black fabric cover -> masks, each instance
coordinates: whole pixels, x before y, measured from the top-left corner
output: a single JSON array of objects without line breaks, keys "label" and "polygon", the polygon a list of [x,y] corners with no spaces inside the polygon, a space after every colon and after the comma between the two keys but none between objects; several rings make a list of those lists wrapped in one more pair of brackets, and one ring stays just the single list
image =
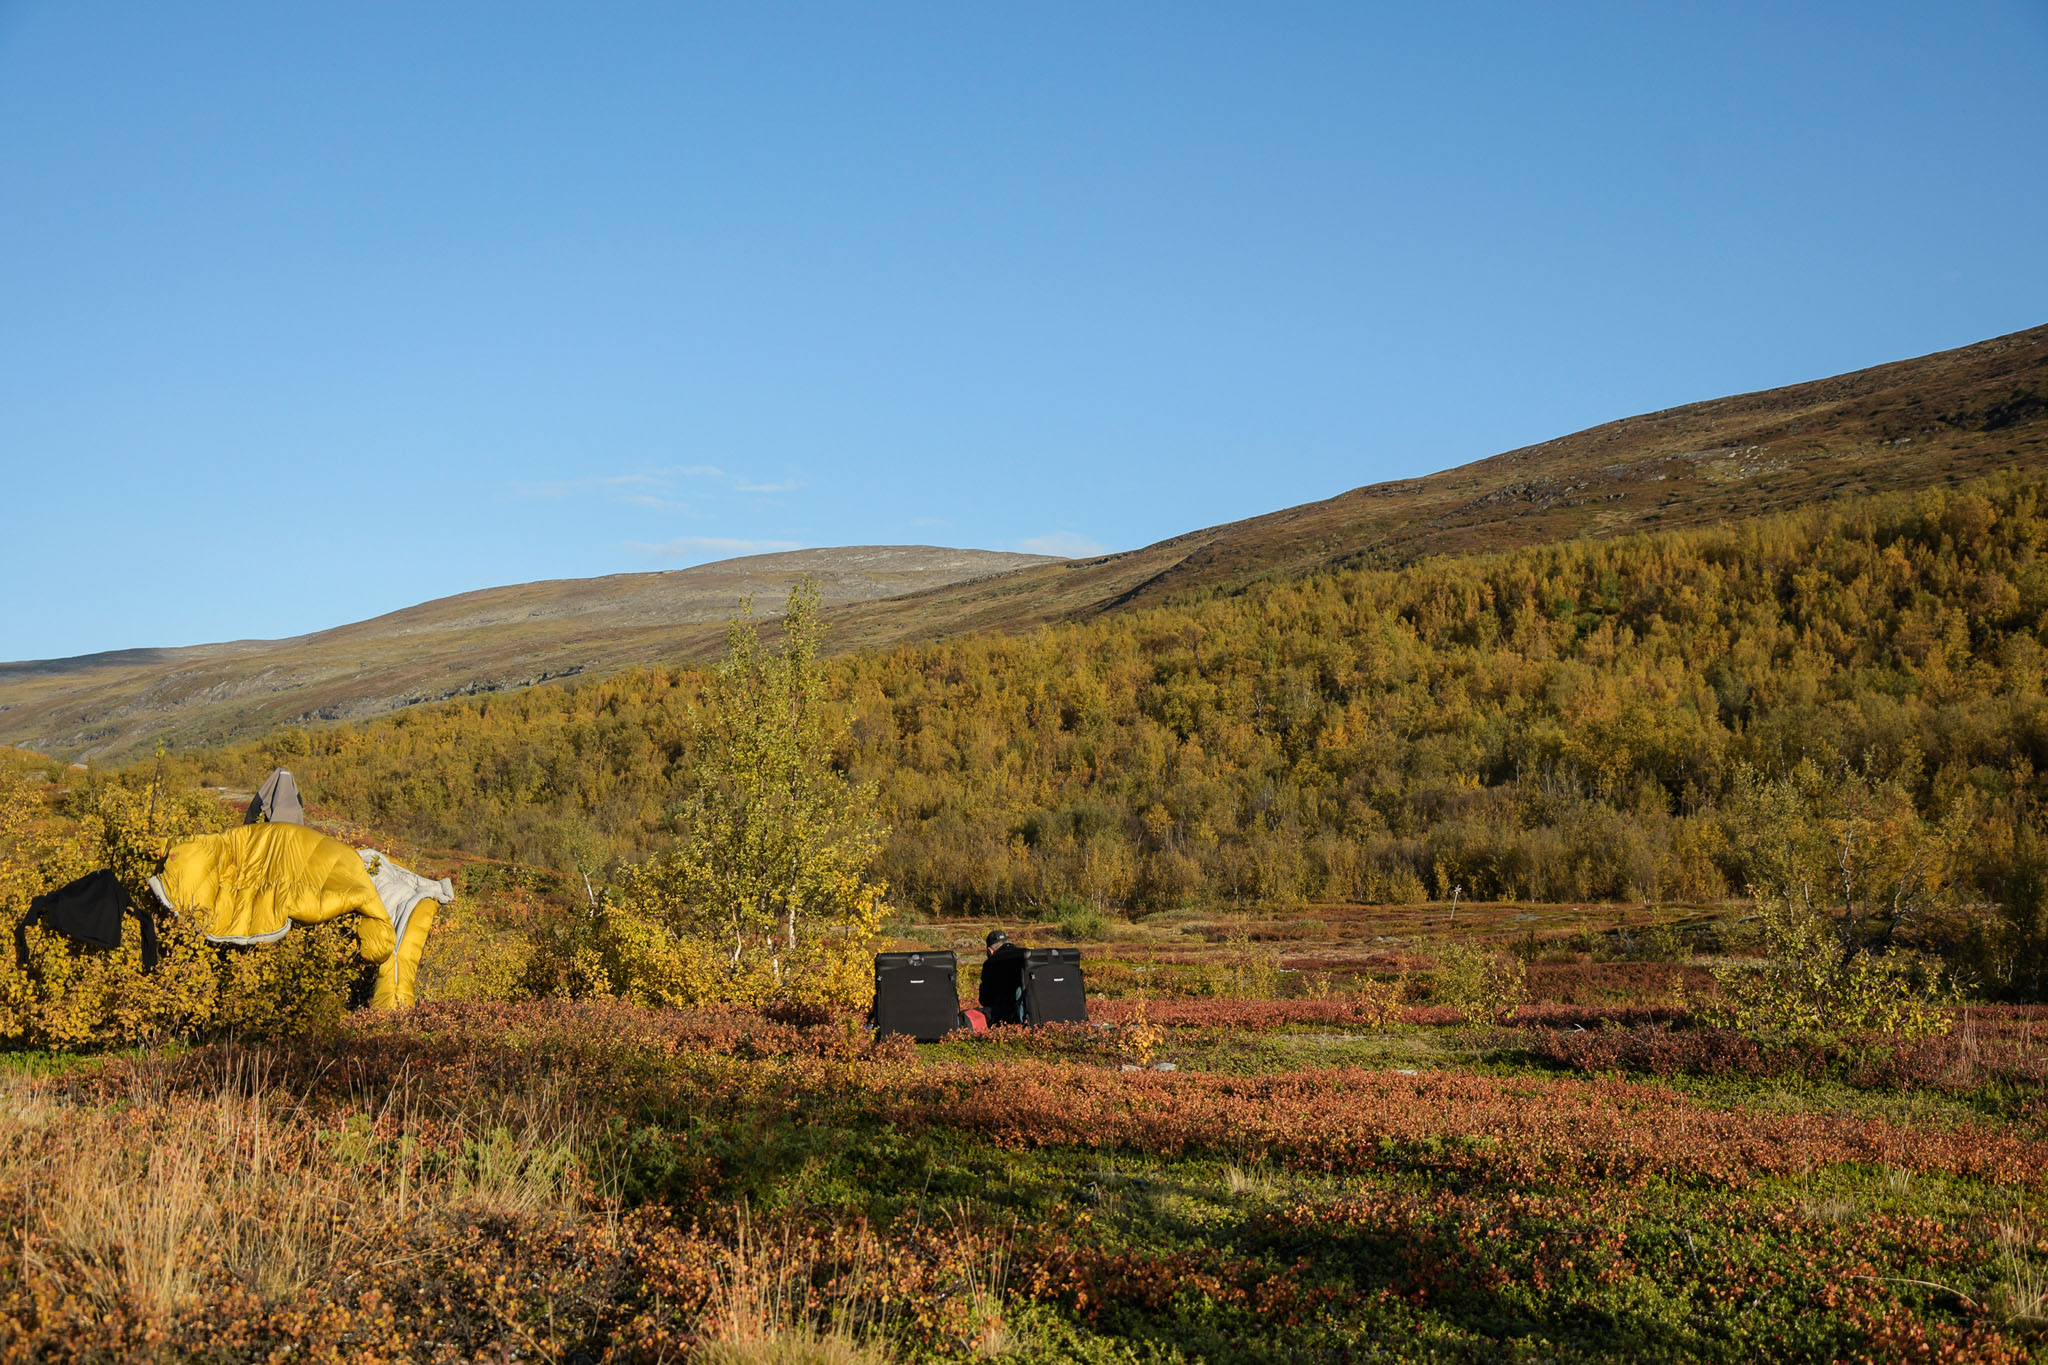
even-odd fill
[{"label": "black fabric cover", "polygon": [[879,1035],[906,1034],[921,1042],[937,1041],[958,1024],[957,959],[951,950],[923,952],[895,952],[879,954],[875,960],[875,989],[874,1022]]},{"label": "black fabric cover", "polygon": [[1031,1024],[1063,1022],[1086,1022],[1085,985],[1080,963],[1080,954],[1077,948],[1041,948],[1028,950],[1023,976],[1024,1022]]},{"label": "black fabric cover", "polygon": [[381,964],[365,963],[360,966],[351,982],[350,990],[347,1000],[347,1008],[351,1010],[365,1009],[373,1005]]},{"label": "black fabric cover", "polygon": [[1006,942],[986,958],[981,970],[978,998],[990,1025],[1021,1023],[1020,1002],[1024,971],[1028,956],[1026,950],[1016,944]]},{"label": "black fabric cover", "polygon": [[154,920],[148,911],[134,905],[113,871],[103,868],[31,901],[28,914],[16,926],[17,959],[24,971],[30,966],[26,928],[38,923],[88,947],[107,950],[120,947],[123,915],[135,915],[141,927],[144,970],[154,970],[159,956]]}]

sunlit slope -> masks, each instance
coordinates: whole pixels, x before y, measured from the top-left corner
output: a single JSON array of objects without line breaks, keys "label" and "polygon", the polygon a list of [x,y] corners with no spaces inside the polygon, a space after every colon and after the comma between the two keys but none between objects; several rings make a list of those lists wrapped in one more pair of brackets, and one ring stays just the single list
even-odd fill
[{"label": "sunlit slope", "polygon": [[930,547],[854,547],[745,557],[673,572],[540,582],[458,595],[312,635],[277,641],[246,641],[178,649],[140,650],[0,665],[0,740],[67,757],[111,757],[145,748],[160,737],[183,747],[258,734],[283,724],[379,714],[420,701],[527,686],[554,678],[715,650],[740,600],[753,595],[764,612],[777,612],[791,585],[806,574],[816,579],[827,603],[841,605],[1014,570],[1044,561],[1038,556]]},{"label": "sunlit slope", "polygon": [[2007,467],[2036,467],[2048,459],[2048,326],[1958,349],[1807,383],[1631,417],[1422,478],[1379,484],[1101,559],[1063,562],[929,594],[917,602],[870,603],[839,612],[838,646],[1034,625],[1339,566],[1405,564],[1433,554],[1485,552],[1566,539],[1708,524],[1850,496],[1959,482]]},{"label": "sunlit slope", "polygon": [[1076,619],[1345,565],[1400,565],[1436,554],[1484,552],[1581,537],[1717,523],[1854,495],[1956,483],[2007,467],[2040,467],[2048,455],[2048,326],[1842,376],[1635,416],[1425,477],[1363,487],[1325,500],[1179,536],[1139,550],[1082,561],[912,547],[811,551],[738,560],[675,573],[532,584],[463,595],[309,637],[0,666],[0,740],[63,755],[110,758],[145,750],[158,736],[185,746],[251,737],[279,724],[376,714],[427,699],[531,685],[557,676],[715,657],[724,619],[747,591],[771,608],[801,572],[817,574],[831,609],[830,647],[841,651]]}]

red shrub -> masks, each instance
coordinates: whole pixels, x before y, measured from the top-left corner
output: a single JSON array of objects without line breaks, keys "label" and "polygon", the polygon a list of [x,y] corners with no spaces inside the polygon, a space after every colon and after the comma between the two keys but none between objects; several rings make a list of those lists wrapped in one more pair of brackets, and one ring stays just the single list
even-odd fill
[{"label": "red shrub", "polygon": [[1859,1086],[1965,1091],[1993,1083],[2040,1086],[2048,1079],[2048,1051],[1972,1021],[1948,1035],[1905,1041],[1873,1037],[1844,1046],[1788,1041],[1765,1042],[1727,1029],[1669,1029],[1652,1027],[1588,1030],[1533,1029],[1525,1044],[1528,1050],[1544,1060],[1582,1072],[1624,1071],[1657,1075],[1834,1077]]}]

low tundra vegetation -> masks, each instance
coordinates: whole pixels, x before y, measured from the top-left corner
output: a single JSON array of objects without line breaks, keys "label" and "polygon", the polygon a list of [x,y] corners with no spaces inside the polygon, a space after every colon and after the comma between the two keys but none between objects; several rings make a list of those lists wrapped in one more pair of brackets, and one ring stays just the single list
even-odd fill
[{"label": "low tundra vegetation", "polygon": [[[1782,942],[1759,919],[1744,942],[1762,956],[1677,961],[1620,950],[1697,911],[1463,908],[1455,927],[1435,909],[1174,918],[1089,942],[1094,1022],[918,1046],[871,1039],[857,1013],[814,998],[668,1008],[574,987],[560,951],[606,910],[594,886],[482,862],[457,869],[464,887],[421,977],[469,997],[386,1018],[342,1013],[318,973],[286,974],[289,958],[170,949],[206,965],[197,1010],[120,1013],[144,980],[129,960],[37,944],[43,980],[132,983],[68,996],[78,1032],[29,1034],[0,1070],[0,1360],[1131,1361],[1330,1359],[2024,1360],[2048,1351],[2048,1248],[2038,1216],[2048,1162],[2048,1009],[1936,1003],[1906,976],[1892,984],[1949,1027],[1869,1031],[1870,1015],[1830,1014],[1828,1027],[1730,1027],[1716,973],[1742,969],[1758,990],[1804,980],[1795,953],[1844,962],[1842,934]],[[147,864],[153,841],[228,818],[208,795],[170,795],[137,781],[18,784],[7,875],[38,889],[96,860]],[[979,926],[898,922],[941,944]],[[230,966],[282,981],[229,984]]]},{"label": "low tundra vegetation", "polygon": [[[1329,1053],[1334,1021],[1286,1015],[1322,1002],[1187,1001],[1198,1020],[1134,999],[1091,1027],[1028,1031],[995,1043],[876,1044],[850,1018],[795,1023],[740,1009],[653,1010],[621,1002],[423,1005],[403,1019],[351,1016],[318,1035],[15,1065],[0,1094],[0,1358],[28,1360],[1209,1360],[1332,1359],[2025,1360],[2041,1354],[2048,1233],[2039,1218],[2048,1145],[2039,1089],[2048,1012],[2009,1009],[1943,1036],[1795,1054],[1744,1047],[1732,1032],[1523,1023],[1482,1033],[1419,1022],[1348,1033],[1352,1047],[1402,1051],[1406,1065]],[[1175,1072],[1124,1070],[1135,1031]],[[1711,1040],[1673,1057],[1663,1039]]]}]

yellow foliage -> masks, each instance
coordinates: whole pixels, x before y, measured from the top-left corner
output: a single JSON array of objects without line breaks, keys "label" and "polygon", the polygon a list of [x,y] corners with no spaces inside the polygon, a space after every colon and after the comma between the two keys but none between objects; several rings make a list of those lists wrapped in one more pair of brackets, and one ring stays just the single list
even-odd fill
[{"label": "yellow foliage", "polygon": [[[1744,806],[1743,771],[1785,776],[1807,764],[1828,790],[1865,796],[1801,812],[1833,859],[1807,877],[1815,895],[1845,909],[1864,935],[1933,936],[1956,907],[1986,907],[1966,952],[1985,984],[2011,996],[2048,993],[2048,770],[2038,743],[2048,718],[2048,474],[2026,469],[1965,489],[1853,502],[1736,524],[1427,560],[1403,569],[1352,568],[1020,632],[969,634],[829,660],[818,714],[830,723],[829,770],[875,792],[876,821],[891,828],[874,870],[905,903],[953,914],[1022,912],[1076,894],[1114,912],[1309,900],[1360,903],[1464,901],[1719,900],[1776,877]],[[324,727],[186,761],[242,783],[285,760],[336,809],[424,844],[586,872],[664,853],[678,841],[712,748],[722,675],[676,666],[419,708],[354,727]]]},{"label": "yellow foliage", "polygon": [[1349,1000],[1358,1021],[1372,1028],[1385,1027],[1397,1019],[1406,999],[1406,977],[1387,982],[1376,978],[1365,978],[1359,981]]},{"label": "yellow foliage", "polygon": [[1150,1019],[1148,998],[1141,992],[1133,1002],[1130,1015],[1119,1031],[1119,1042],[1128,1061],[1140,1067],[1150,1066],[1154,1055],[1165,1039],[1165,1030]]},{"label": "yellow foliage", "polygon": [[1915,1038],[1948,1033],[1954,1024],[1946,1007],[1955,999],[1951,981],[1941,970],[1928,971],[1911,958],[1854,951],[1844,945],[1836,927],[1806,906],[1782,895],[1768,894],[1760,899],[1765,954],[1760,962],[1739,962],[1715,970],[1723,995],[1699,1008],[1710,1021],[1753,1032],[1791,1034],[1840,1041],[1865,1032]]}]

